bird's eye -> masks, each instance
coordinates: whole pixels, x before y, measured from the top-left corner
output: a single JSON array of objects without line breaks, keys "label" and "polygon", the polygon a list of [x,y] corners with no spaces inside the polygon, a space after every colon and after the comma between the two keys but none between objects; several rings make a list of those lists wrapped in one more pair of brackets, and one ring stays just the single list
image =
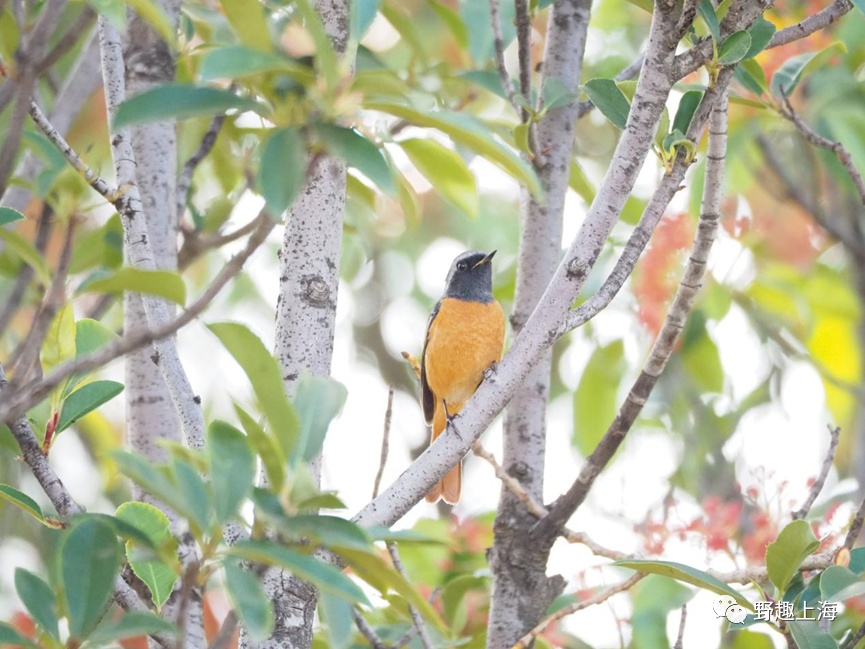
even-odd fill
[{"label": "bird's eye", "polygon": [[463,261],[461,261],[457,263],[457,270],[463,271],[467,269],[468,267],[467,263]]}]

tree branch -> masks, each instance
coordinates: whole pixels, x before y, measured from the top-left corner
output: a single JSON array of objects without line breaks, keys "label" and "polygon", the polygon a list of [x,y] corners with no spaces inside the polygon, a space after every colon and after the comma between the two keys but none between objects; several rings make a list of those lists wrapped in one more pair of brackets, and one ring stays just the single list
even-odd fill
[{"label": "tree branch", "polygon": [[839,19],[853,9],[853,3],[849,0],[835,0],[832,4],[798,23],[777,31],[769,43],[767,49],[781,46],[806,37],[825,28]]},{"label": "tree branch", "polygon": [[[548,516],[538,523],[535,530],[543,536],[554,535],[584,501],[596,478],[605,467],[626,436],[649,396],[673,351],[675,341],[683,329],[700,287],[719,221],[727,130],[725,85],[720,77],[714,91],[722,93],[712,113],[700,221],[691,254],[676,295],[642,372],[632,387],[612,424],[593,452],[586,460],[571,488],[554,503]],[[710,96],[709,90],[704,99]]]},{"label": "tree branch", "polygon": [[499,0],[489,0],[489,5],[492,31],[493,33],[493,47],[497,71],[505,94],[515,111],[522,117],[525,110],[518,105],[515,99],[515,91],[509,74],[505,65],[504,52],[504,47],[499,9]]},{"label": "tree branch", "polygon": [[809,493],[801,508],[792,513],[792,520],[802,519],[807,515],[816,499],[822,490],[832,465],[839,440],[841,430],[839,426],[834,429],[830,428],[830,444],[825,457],[819,475],[810,488]]},{"label": "tree branch", "polygon": [[177,221],[180,222],[184,214],[193,175],[197,167],[212,150],[215,145],[220,131],[227,116],[223,114],[214,117],[208,129],[205,133],[197,150],[185,163],[177,182]]},{"label": "tree branch", "polygon": [[217,276],[196,301],[191,304],[175,318],[148,331],[140,331],[111,342],[93,353],[73,360],[58,367],[37,382],[21,387],[6,395],[0,406],[0,422],[20,416],[50,393],[57,386],[73,374],[91,372],[132,351],[173,334],[200,315],[230,280],[238,274],[247,260],[265,240],[275,224],[263,212],[259,217],[258,228],[250,237],[244,249],[227,261]]}]

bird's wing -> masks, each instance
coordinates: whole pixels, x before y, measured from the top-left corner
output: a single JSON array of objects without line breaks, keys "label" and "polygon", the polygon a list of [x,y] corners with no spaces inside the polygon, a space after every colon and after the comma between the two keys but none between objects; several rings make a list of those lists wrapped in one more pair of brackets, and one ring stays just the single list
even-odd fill
[{"label": "bird's wing", "polygon": [[423,350],[421,358],[421,373],[422,405],[425,419],[428,424],[432,423],[434,414],[435,396],[429,386],[426,375],[426,351],[429,338],[430,329],[441,307],[441,300],[435,306],[430,315],[427,325]]}]

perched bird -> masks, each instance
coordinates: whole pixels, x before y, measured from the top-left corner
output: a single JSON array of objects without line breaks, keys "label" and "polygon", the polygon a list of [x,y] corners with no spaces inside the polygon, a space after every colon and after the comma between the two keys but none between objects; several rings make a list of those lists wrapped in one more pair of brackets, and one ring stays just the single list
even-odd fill
[{"label": "perched bird", "polygon": [[[504,345],[505,321],[502,306],[493,298],[491,261],[496,251],[486,254],[475,251],[461,253],[453,262],[448,273],[444,295],[434,308],[429,318],[421,362],[422,404],[426,422],[432,425],[431,442],[446,430],[448,419],[458,414],[467,400],[472,396],[483,379],[485,371],[501,359]],[[461,486],[461,465],[457,465],[425,495],[428,502],[437,502],[440,498],[453,505],[460,500]]]}]

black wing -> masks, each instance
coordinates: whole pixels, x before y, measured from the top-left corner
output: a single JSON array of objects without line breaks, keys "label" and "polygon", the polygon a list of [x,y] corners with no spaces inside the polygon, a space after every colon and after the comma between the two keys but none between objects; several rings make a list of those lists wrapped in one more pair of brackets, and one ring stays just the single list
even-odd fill
[{"label": "black wing", "polygon": [[425,360],[430,328],[440,309],[441,305],[441,300],[435,306],[430,315],[426,330],[424,345],[421,360],[421,373],[422,405],[425,419],[428,424],[432,423],[434,412],[435,397],[427,382],[426,375]]}]

